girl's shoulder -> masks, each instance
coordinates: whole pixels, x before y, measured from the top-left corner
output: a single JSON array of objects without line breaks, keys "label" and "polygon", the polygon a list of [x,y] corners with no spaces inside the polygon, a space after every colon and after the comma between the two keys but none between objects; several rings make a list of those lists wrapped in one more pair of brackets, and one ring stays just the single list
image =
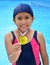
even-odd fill
[{"label": "girl's shoulder", "polygon": [[[44,37],[42,33],[36,30],[31,30],[34,31],[32,32],[37,34],[35,35],[37,38],[37,40],[39,44],[43,44],[45,41]],[[34,34],[33,34],[33,35],[34,35]]]},{"label": "girl's shoulder", "polygon": [[13,37],[12,32],[13,32],[15,36],[16,34],[15,35],[16,31],[16,30],[8,32],[5,36],[5,39],[8,39],[13,40]]},{"label": "girl's shoulder", "polygon": [[13,37],[11,32],[15,33],[16,30],[12,31],[11,31],[6,34],[5,37],[10,37],[8,38],[12,37],[11,38]]},{"label": "girl's shoulder", "polygon": [[5,35],[5,39],[10,39],[11,41],[13,37],[12,36],[11,32],[9,32]]},{"label": "girl's shoulder", "polygon": [[37,32],[37,38],[39,43],[42,44],[44,41],[45,43],[45,40],[43,34],[41,32]]}]

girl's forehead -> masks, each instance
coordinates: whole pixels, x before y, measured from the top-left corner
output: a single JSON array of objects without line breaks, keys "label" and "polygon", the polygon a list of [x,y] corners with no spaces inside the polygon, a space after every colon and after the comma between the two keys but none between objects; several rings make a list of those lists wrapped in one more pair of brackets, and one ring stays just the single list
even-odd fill
[{"label": "girl's forehead", "polygon": [[21,17],[25,16],[23,17],[28,16],[32,16],[28,13],[26,12],[22,12],[20,13],[19,13],[15,16],[19,17],[17,16],[23,16]]}]

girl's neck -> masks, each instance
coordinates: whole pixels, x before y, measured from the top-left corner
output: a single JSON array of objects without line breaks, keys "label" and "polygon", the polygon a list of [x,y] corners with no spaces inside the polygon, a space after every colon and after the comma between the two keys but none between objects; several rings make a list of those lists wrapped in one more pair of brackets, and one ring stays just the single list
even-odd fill
[{"label": "girl's neck", "polygon": [[25,35],[31,30],[29,29],[23,32],[19,29],[18,30],[18,34],[21,36]]}]

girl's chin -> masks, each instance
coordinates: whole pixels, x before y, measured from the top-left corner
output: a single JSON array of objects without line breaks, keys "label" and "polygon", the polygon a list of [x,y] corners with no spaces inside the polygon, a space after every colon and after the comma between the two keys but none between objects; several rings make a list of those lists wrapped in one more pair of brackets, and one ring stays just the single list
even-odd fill
[{"label": "girl's chin", "polygon": [[27,30],[29,29],[19,29],[22,33],[26,31]]},{"label": "girl's chin", "polygon": [[24,32],[28,29],[24,30],[19,30],[22,32]]}]

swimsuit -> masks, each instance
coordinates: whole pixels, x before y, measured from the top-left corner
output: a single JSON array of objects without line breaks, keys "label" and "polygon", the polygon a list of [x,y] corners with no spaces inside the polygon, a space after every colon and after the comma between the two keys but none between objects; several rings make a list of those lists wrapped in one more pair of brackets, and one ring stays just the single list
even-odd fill
[{"label": "swimsuit", "polygon": [[[39,51],[40,53],[40,46],[37,39],[37,31],[35,31],[33,37],[31,41],[24,45],[21,45],[22,52],[21,53],[17,61],[11,65],[41,65]],[[16,43],[17,40],[15,36],[13,31],[11,32],[13,36],[13,39],[12,44]]]}]

